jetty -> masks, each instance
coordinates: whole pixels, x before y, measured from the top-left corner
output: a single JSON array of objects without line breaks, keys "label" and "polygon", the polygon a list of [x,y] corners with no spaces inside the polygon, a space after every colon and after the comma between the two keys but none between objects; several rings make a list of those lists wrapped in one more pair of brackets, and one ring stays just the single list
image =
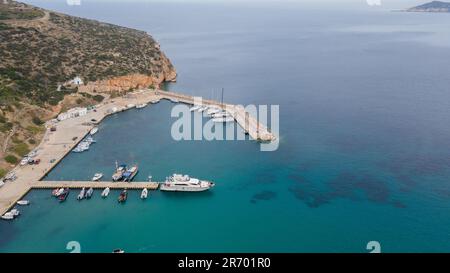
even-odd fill
[{"label": "jetty", "polygon": [[[84,115],[59,121],[47,121],[45,134],[40,144],[35,150],[37,154],[36,158],[40,159],[40,164],[34,165],[17,166],[12,170],[17,178],[13,181],[6,181],[0,189],[0,216],[8,211],[32,189],[59,188],[65,187],[74,188],[86,187],[101,188],[116,188],[139,189],[146,188],[156,190],[159,183],[151,182],[99,182],[77,181],[42,181],[45,176],[68,154],[89,133],[91,129],[105,118],[110,115],[133,108],[137,105],[155,103],[162,99],[166,99],[182,103],[193,104],[198,98],[180,93],[149,89],[143,89],[128,93],[122,97],[110,98],[88,111]],[[203,105],[219,107],[230,112],[236,121],[252,139],[259,141],[270,141],[275,140],[275,136],[268,130],[266,126],[258,122],[256,118],[248,114],[243,107],[210,100],[202,100]]]},{"label": "jetty", "polygon": [[87,181],[41,181],[31,186],[31,189],[49,189],[62,188],[79,189],[84,188],[103,189],[108,187],[111,189],[121,189],[138,190],[146,188],[149,190],[158,190],[159,182],[102,182],[104,181],[99,182]]}]

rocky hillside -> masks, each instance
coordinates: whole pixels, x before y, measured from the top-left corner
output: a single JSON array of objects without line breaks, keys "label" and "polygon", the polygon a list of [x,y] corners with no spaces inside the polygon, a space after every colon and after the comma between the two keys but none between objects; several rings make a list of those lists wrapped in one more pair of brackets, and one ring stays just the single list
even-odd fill
[{"label": "rocky hillside", "polygon": [[[100,100],[105,94],[95,96],[94,92],[107,92],[126,91],[141,87],[158,86],[163,82],[175,80],[176,72],[170,61],[159,48],[159,44],[146,32],[81,18],[65,15],[14,1],[0,1],[0,175],[7,164],[3,159],[8,158],[10,163],[14,162],[11,156],[18,158],[38,142],[43,121],[57,115],[66,102],[70,104],[90,104]],[[77,77],[82,80],[82,83],[69,82]]]},{"label": "rocky hillside", "polygon": [[419,6],[408,9],[407,11],[412,12],[450,12],[450,4],[449,2],[433,1]]}]

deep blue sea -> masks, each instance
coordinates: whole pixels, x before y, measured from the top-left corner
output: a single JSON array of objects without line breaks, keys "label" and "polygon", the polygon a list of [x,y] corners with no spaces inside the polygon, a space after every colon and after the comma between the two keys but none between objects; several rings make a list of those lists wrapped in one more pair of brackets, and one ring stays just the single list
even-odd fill
[{"label": "deep blue sea", "polygon": [[146,201],[139,200],[139,192],[131,192],[127,204],[117,205],[117,191],[104,201],[97,191],[92,200],[77,202],[75,190],[66,203],[60,204],[50,197],[50,191],[33,191],[27,197],[33,204],[23,209],[20,218],[12,222],[0,222],[0,252],[68,252],[65,245],[70,241],[79,241],[82,252],[109,252],[117,247],[129,252],[365,252],[368,241],[379,241],[382,252],[448,252],[450,248],[450,33],[450,15],[394,12],[391,6],[371,7],[360,1],[354,4],[325,6],[320,4],[284,3],[185,3],[82,1],[82,6],[68,6],[62,1],[27,1],[70,14],[145,30],[161,43],[161,47],[178,70],[178,82],[167,86],[171,90],[212,98],[223,86],[227,103],[280,105],[280,148],[274,152],[261,152],[257,143],[250,141],[174,141],[170,136],[172,103],[164,101],[141,110],[133,110],[109,117],[101,124],[96,143],[87,153],[70,154],[49,175],[48,180],[90,179],[95,172],[103,172],[109,176],[116,160],[127,163],[139,163],[140,171],[136,180],[145,180],[150,173],[157,181],[177,172],[215,181],[217,186],[211,191],[197,194],[152,192]]}]

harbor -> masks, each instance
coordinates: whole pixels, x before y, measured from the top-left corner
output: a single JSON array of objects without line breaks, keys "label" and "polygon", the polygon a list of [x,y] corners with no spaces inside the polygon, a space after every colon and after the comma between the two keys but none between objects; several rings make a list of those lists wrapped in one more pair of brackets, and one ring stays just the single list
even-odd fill
[{"label": "harbor", "polygon": [[[158,185],[154,182],[148,182],[144,184],[137,182],[110,182],[96,182],[78,181],[50,182],[42,180],[62,159],[76,147],[84,142],[85,137],[96,131],[97,125],[108,116],[134,108],[142,108],[165,99],[177,103],[183,103],[193,105],[197,98],[179,93],[157,90],[146,89],[131,92],[123,96],[109,99],[83,114],[70,118],[65,118],[59,121],[52,120],[46,124],[47,129],[42,141],[35,150],[36,156],[39,160],[39,164],[17,165],[10,173],[15,178],[4,182],[6,183],[0,188],[0,216],[8,211],[32,189],[66,187],[71,188],[90,187],[140,189],[144,188],[156,189]],[[211,100],[202,100],[203,105],[211,107],[212,106],[226,110],[232,115],[235,120],[254,140],[263,141],[270,141],[276,139],[263,124],[259,124],[256,119],[245,112],[244,108]]]}]

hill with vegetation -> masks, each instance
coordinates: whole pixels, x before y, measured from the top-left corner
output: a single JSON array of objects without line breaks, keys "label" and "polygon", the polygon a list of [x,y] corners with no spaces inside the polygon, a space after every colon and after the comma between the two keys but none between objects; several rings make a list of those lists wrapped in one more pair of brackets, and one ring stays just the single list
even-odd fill
[{"label": "hill with vegetation", "polygon": [[[40,141],[43,133],[43,123],[68,107],[96,104],[111,93],[117,91],[121,92],[151,86],[155,87],[166,81],[176,80],[176,73],[172,64],[160,49],[158,44],[147,32],[67,15],[43,9],[15,1],[0,2],[0,175]],[[82,79],[82,82],[72,82],[76,78]]]}]

